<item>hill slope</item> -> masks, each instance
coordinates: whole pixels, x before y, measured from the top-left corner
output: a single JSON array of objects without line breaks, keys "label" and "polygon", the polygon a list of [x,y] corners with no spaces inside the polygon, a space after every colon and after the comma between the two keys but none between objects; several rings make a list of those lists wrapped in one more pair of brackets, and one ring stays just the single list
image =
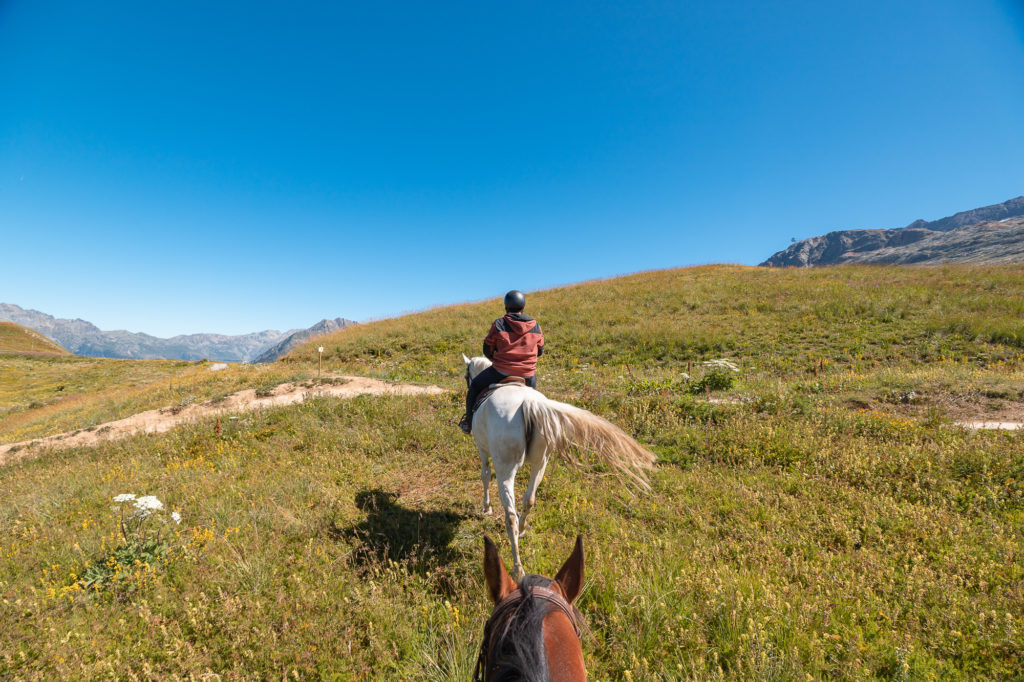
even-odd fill
[{"label": "hill slope", "polygon": [[42,355],[71,355],[68,351],[36,331],[11,322],[0,322],[0,353],[19,352],[25,352]]},{"label": "hill slope", "polygon": [[[1018,411],[1024,401],[1024,267],[865,268],[845,267],[807,270],[713,267],[649,273],[530,294],[527,310],[542,322],[549,346],[539,368],[542,391],[604,415],[654,449],[661,459],[650,495],[634,496],[608,472],[588,463],[576,471],[557,458],[548,467],[522,548],[526,569],[552,575],[579,533],[585,537],[587,583],[578,605],[592,633],[582,641],[592,679],[1013,679],[1024,664],[1024,593],[1020,592],[1024,502],[1024,439],[1013,433],[971,432],[945,423],[964,409]],[[456,429],[464,391],[461,351],[473,352],[502,305],[496,300],[353,327],[298,349],[273,365],[231,367],[240,381],[250,372],[315,373],[315,343],[325,344],[325,371],[431,381],[455,389],[445,396],[306,400],[302,405],[201,421],[170,432],[23,460],[0,475],[0,623],[0,676],[15,678],[180,677],[470,680],[489,604],[480,571],[482,536],[488,533],[508,556],[502,516],[480,516],[480,468],[475,446]],[[154,495],[182,516],[180,525],[152,517],[167,548],[153,564],[137,563],[120,536],[115,495]],[[739,374],[714,378],[701,361],[726,356],[740,364]]]},{"label": "hill slope", "polygon": [[105,422],[122,419],[144,411],[161,408],[177,413],[192,405],[217,405],[229,395],[243,389],[253,389],[262,395],[283,382],[303,383],[316,376],[316,372],[290,366],[263,365],[259,366],[161,360],[134,360],[43,355],[21,353],[17,354],[0,354],[0,444],[24,441],[76,430],[93,430]]},{"label": "hill slope", "polygon": [[918,220],[903,228],[836,231],[797,242],[763,262],[761,266],[780,267],[794,266],[799,267],[860,263],[892,264],[961,262],[974,263],[1024,263],[1024,195],[1002,203],[962,212],[933,222]]}]

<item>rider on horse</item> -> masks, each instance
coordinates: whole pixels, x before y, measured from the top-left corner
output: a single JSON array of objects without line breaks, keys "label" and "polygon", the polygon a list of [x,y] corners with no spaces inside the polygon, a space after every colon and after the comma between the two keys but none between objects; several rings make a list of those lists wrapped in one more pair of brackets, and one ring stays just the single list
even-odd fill
[{"label": "rider on horse", "polygon": [[494,363],[474,378],[468,389],[465,416],[459,426],[466,435],[471,432],[474,404],[481,391],[509,376],[522,377],[530,388],[537,389],[536,370],[537,359],[544,351],[544,339],[540,326],[534,319],[523,313],[527,301],[522,291],[512,290],[504,296],[505,315],[494,321],[483,343],[483,354]]}]

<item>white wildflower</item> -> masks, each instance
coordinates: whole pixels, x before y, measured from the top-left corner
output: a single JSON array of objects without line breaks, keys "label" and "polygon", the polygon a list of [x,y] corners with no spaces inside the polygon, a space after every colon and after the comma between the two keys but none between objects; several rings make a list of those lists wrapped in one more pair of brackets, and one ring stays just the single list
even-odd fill
[{"label": "white wildflower", "polygon": [[136,515],[142,518],[146,518],[154,511],[163,510],[163,503],[155,496],[138,497],[135,501]]},{"label": "white wildflower", "polygon": [[120,494],[114,497],[113,500],[114,502],[121,503],[132,501],[136,499],[136,495],[129,493],[124,494]]},{"label": "white wildflower", "polygon": [[181,516],[179,512],[175,511],[171,512],[171,517],[175,524],[180,524],[181,520]]},{"label": "white wildflower", "polygon": [[702,363],[704,367],[714,370],[726,370],[735,373],[739,372],[739,367],[733,362],[726,359],[715,359],[713,360],[709,360]]}]

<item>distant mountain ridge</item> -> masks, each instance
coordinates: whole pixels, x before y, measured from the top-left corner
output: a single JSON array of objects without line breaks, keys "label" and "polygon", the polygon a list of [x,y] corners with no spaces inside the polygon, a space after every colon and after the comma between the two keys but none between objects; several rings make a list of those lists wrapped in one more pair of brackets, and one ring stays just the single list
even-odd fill
[{"label": "distant mountain ridge", "polygon": [[353,321],[342,318],[336,318],[332,320],[326,318],[308,329],[295,332],[277,344],[266,350],[254,359],[253,363],[268,363],[276,360],[300,345],[314,338],[328,334],[356,323]]},{"label": "distant mountain ridge", "polygon": [[241,335],[201,334],[181,335],[166,339],[142,333],[134,333],[123,330],[105,331],[82,319],[62,319],[34,310],[28,310],[12,304],[0,303],[0,321],[13,322],[37,331],[76,355],[95,357],[138,359],[216,360],[230,362],[248,362],[289,337],[305,330],[297,329],[286,331],[269,330]]},{"label": "distant mountain ridge", "polygon": [[1001,203],[965,211],[934,221],[917,220],[903,228],[887,229],[843,230],[799,241],[776,253],[760,265],[772,267],[804,267],[852,263],[903,264],[948,263],[1024,263],[1024,195]]}]

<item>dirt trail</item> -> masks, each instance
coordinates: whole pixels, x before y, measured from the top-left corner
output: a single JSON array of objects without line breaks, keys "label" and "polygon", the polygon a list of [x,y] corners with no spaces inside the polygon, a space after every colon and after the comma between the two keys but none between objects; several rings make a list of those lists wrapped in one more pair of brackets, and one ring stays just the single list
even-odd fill
[{"label": "dirt trail", "polygon": [[973,421],[956,421],[954,425],[976,430],[1016,430],[1024,428],[1024,423],[1015,421],[991,421],[975,420]]},{"label": "dirt trail", "polygon": [[102,442],[116,440],[139,433],[159,433],[167,431],[181,424],[211,416],[300,403],[308,398],[325,396],[345,398],[361,395],[425,395],[444,393],[441,387],[386,382],[370,378],[351,376],[335,376],[333,380],[345,380],[341,383],[313,386],[283,383],[266,394],[257,397],[255,389],[248,389],[232,394],[217,402],[188,405],[182,408],[168,407],[145,411],[126,418],[101,424],[88,430],[80,430],[27,441],[0,445],[0,466],[45,449],[62,449],[92,445]]}]

